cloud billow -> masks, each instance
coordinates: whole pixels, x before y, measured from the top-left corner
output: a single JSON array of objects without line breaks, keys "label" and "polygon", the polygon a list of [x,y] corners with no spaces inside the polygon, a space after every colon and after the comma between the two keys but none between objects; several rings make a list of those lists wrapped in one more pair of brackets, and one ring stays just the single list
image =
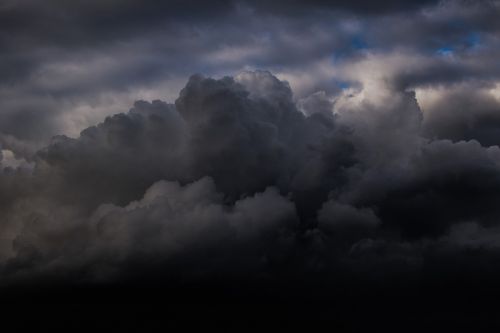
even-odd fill
[{"label": "cloud billow", "polygon": [[[108,117],[101,123],[83,130],[77,139],[59,135],[33,156],[28,167],[13,167],[6,164],[6,154],[1,159],[0,191],[2,214],[0,252],[0,265],[6,284],[27,281],[61,280],[70,283],[95,283],[101,281],[119,281],[133,276],[143,279],[159,274],[166,277],[204,279],[216,276],[251,279],[275,279],[287,272],[288,278],[305,274],[360,274],[367,279],[412,271],[422,275],[434,263],[460,257],[462,252],[472,248],[488,258],[495,255],[499,212],[496,203],[500,197],[500,150],[497,146],[485,147],[475,140],[454,142],[446,139],[429,139],[424,134],[423,117],[414,93],[395,90],[389,84],[390,93],[378,101],[338,99],[328,104],[323,96],[317,94],[305,103],[294,101],[290,86],[266,71],[255,71],[218,79],[195,75],[191,77],[174,103],[137,101],[129,112]],[[487,267],[474,265],[475,270],[466,274],[478,274]]]}]

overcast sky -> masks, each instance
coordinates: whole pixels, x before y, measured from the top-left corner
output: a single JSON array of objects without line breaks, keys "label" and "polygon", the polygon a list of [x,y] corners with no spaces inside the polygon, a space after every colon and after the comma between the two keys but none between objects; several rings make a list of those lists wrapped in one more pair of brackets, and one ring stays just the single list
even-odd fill
[{"label": "overcast sky", "polygon": [[127,281],[162,284],[217,279],[288,283],[321,277],[328,288],[353,280],[365,285],[377,281],[450,281],[458,276],[463,281],[495,282],[500,275],[500,38],[500,1],[425,1],[231,1],[0,0],[0,287],[50,284],[89,285]]},{"label": "overcast sky", "polygon": [[464,88],[471,95],[484,94],[498,97],[496,82],[498,75],[498,3],[494,1],[387,1],[382,4],[375,4],[369,1],[210,1],[122,1],[57,1],[3,0],[0,9],[1,76],[0,81],[0,132],[20,140],[42,141],[61,133],[77,137],[81,130],[103,120],[105,116],[126,111],[136,99],[174,101],[190,75],[198,73],[213,77],[237,74],[243,70],[264,69],[289,82],[297,100],[318,91],[324,91],[333,98],[349,88],[372,87],[383,81],[395,88],[417,90],[418,99],[425,112],[431,110],[437,98]]}]

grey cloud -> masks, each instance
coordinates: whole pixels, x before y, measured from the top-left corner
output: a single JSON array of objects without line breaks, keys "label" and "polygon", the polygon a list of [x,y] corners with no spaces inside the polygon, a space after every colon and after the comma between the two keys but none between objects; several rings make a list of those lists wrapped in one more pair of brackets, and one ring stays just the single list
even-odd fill
[{"label": "grey cloud", "polygon": [[[333,184],[341,181],[341,166],[351,164],[350,147],[343,134],[332,131],[336,126],[333,119],[319,115],[306,118],[296,109],[289,85],[278,80],[268,72],[248,72],[238,77],[237,81],[229,77],[217,80],[194,75],[182,91],[175,105],[157,101],[151,103],[140,101],[127,113],[108,117],[102,124],[85,129],[77,140],[63,136],[53,137],[51,144],[37,153],[33,173],[19,170],[11,174],[2,174],[2,193],[10,197],[6,204],[6,220],[2,229],[9,235],[20,234],[13,239],[12,248],[18,255],[9,264],[7,270],[35,272],[58,270],[58,249],[47,245],[54,239],[64,239],[66,252],[71,256],[92,246],[92,240],[78,239],[95,220],[94,211],[103,212],[102,203],[124,206],[134,200],[138,200],[149,187],[160,179],[173,180],[186,184],[205,176],[212,177],[220,196],[202,191],[203,196],[193,200],[197,203],[216,195],[216,202],[229,206],[235,214],[234,220],[243,219],[242,228],[254,228],[252,224],[267,220],[283,208],[286,212],[286,222],[298,221],[293,205],[265,188],[273,186],[296,202],[299,215],[312,217]],[[134,205],[145,205],[152,193],[164,185],[156,185],[149,190],[141,203],[113,209],[112,226],[127,228],[123,223]],[[151,228],[160,226],[163,219],[153,210]],[[134,227],[147,234],[149,226],[135,222]],[[143,245],[136,244],[126,251],[134,252]],[[259,210],[263,211],[249,220],[244,214],[257,214]],[[140,214],[131,220],[148,219]],[[324,183],[322,177],[327,175],[332,179]],[[204,186],[214,187],[211,182],[203,181]],[[44,263],[54,260],[55,267]],[[239,199],[253,195],[255,199]],[[180,214],[174,206],[172,214]],[[18,183],[16,192],[10,188]],[[305,219],[302,224],[311,222]]]},{"label": "grey cloud", "polygon": [[[238,320],[238,331],[260,313],[278,320],[280,329],[288,322],[278,314],[293,307],[293,317],[303,319],[306,329],[322,318],[331,322],[351,320],[369,326],[381,321],[428,325],[418,313],[423,309],[437,319],[444,311],[447,327],[467,318],[459,301],[465,300],[485,327],[494,313],[488,304],[498,293],[500,166],[498,107],[500,95],[498,0],[473,1],[244,1],[58,1],[7,0],[0,3],[0,291],[7,307],[17,310],[18,323],[36,322],[45,312],[51,322],[67,321],[64,312],[85,316],[96,308],[102,318],[117,314],[113,327],[137,316],[128,303],[153,304],[163,328],[169,323],[163,318],[181,313],[186,322],[206,323],[194,315],[197,307],[207,319]],[[100,305],[77,311],[67,305],[83,300]],[[33,318],[25,313],[36,297],[44,300]],[[62,313],[45,304],[62,298],[66,301]],[[214,304],[229,299],[227,312]],[[368,315],[360,320],[362,307]]]},{"label": "grey cloud", "polygon": [[426,111],[426,117],[423,125],[424,132],[428,137],[435,138],[449,139],[454,141],[467,140],[476,140],[486,147],[500,144],[498,111],[500,110],[500,103],[492,94],[488,93],[488,89],[475,89],[465,85],[443,91],[439,96],[436,102],[432,103]]},{"label": "grey cloud", "polygon": [[[174,103],[137,101],[129,112],[108,117],[100,124],[87,128],[76,138],[56,135],[50,144],[34,153],[34,148],[8,135],[2,135],[2,147],[33,163],[34,169],[4,168],[0,176],[0,188],[3,236],[0,249],[2,269],[12,282],[46,278],[77,282],[127,278],[135,274],[202,277],[216,275],[258,277],[289,272],[293,275],[326,272],[334,275],[341,271],[377,278],[381,275],[421,273],[448,257],[450,247],[459,252],[475,234],[460,232],[462,223],[472,220],[481,230],[497,227],[500,154],[497,146],[486,148],[476,141],[453,141],[426,138],[431,128],[445,137],[449,136],[437,116],[451,111],[439,106],[431,118],[422,112],[414,94],[387,82],[379,99],[362,98],[363,86],[350,97],[343,92],[331,97],[319,92],[296,101],[289,84],[262,70],[216,79],[193,75]],[[484,96],[477,95],[478,101],[485,101]],[[450,99],[444,94],[443,105]]]},{"label": "grey cloud", "polygon": [[[282,73],[301,72],[319,62],[342,68],[347,60],[363,60],[365,50],[397,50],[408,45],[408,33],[420,37],[411,39],[410,51],[434,60],[413,71],[407,69],[395,76],[395,85],[413,88],[418,85],[449,83],[472,78],[497,80],[493,51],[496,44],[494,17],[496,5],[492,2],[482,2],[473,6],[456,0],[440,4],[433,2],[392,2],[382,5],[364,1],[348,2],[342,1],[305,3],[300,1],[281,3],[217,1],[209,4],[193,1],[187,4],[175,1],[166,3],[127,1],[117,6],[115,1],[97,2],[75,2],[70,5],[57,1],[39,3],[32,1],[6,2],[0,11],[2,27],[0,42],[3,46],[0,88],[3,98],[0,104],[0,131],[27,142],[47,141],[51,136],[61,133],[72,134],[124,108],[109,98],[144,90],[142,98],[166,98],[154,88],[165,81],[180,81],[195,71],[214,76],[234,74],[245,68],[266,68]],[[318,90],[338,93],[330,79],[311,75],[307,95]],[[459,61],[455,63],[436,59],[436,48],[452,45]],[[465,45],[469,33],[478,33],[480,40],[480,49]],[[176,82],[169,95],[180,86]],[[398,29],[384,29],[396,25]],[[73,120],[70,126],[65,118]],[[461,20],[463,25],[452,23]],[[466,49],[460,49],[461,42]]]},{"label": "grey cloud", "polygon": [[51,277],[75,282],[118,279],[134,275],[132,267],[141,267],[139,271],[203,277],[211,274],[265,276],[293,266],[291,275],[309,271],[358,272],[386,266],[388,274],[419,271],[430,262],[445,260],[445,237],[455,239],[454,248],[467,241],[467,235],[456,231],[464,221],[475,221],[480,228],[496,228],[500,153],[497,147],[485,148],[475,141],[453,143],[445,140],[430,140],[422,137],[422,115],[413,93],[392,91],[382,104],[365,101],[338,109],[336,116],[328,114],[322,103],[307,103],[310,115],[306,116],[296,107],[290,87],[267,72],[257,71],[217,80],[197,75],[191,77],[175,103],[137,101],[130,112],[109,117],[102,123],[84,130],[78,138],[56,137],[33,157],[35,169],[4,169],[0,178],[3,214],[1,255],[3,271],[13,280]]},{"label": "grey cloud", "polygon": [[315,113],[319,113],[324,115],[327,117],[333,117],[333,104],[332,100],[328,98],[328,97],[324,91],[319,91],[312,94],[298,101],[298,107],[305,115],[310,116]]},{"label": "grey cloud", "polygon": [[[32,220],[26,220],[20,232],[13,241],[13,255],[4,267],[4,272],[11,279],[30,278],[34,271],[42,277],[62,271],[75,274],[76,282],[107,280],[119,274],[128,274],[127,267],[134,266],[135,261],[147,260],[162,269],[193,256],[195,262],[190,264],[182,274],[209,274],[212,270],[262,269],[278,256],[275,250],[284,251],[291,244],[290,239],[296,217],[294,205],[271,188],[254,196],[242,199],[229,206],[223,203],[223,194],[217,192],[212,179],[204,178],[183,187],[176,182],[159,181],[146,190],[143,198],[121,207],[110,204],[101,205],[89,218],[75,217],[73,221],[67,221],[69,211],[59,208],[56,213],[41,212]],[[249,243],[259,245],[246,248]]]}]

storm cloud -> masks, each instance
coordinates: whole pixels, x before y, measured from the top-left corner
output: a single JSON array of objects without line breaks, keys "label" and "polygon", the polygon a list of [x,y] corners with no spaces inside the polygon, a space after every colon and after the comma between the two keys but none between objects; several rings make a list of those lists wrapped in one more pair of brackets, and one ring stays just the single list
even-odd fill
[{"label": "storm cloud", "polygon": [[[279,272],[288,271],[291,275],[343,272],[348,274],[384,267],[387,275],[411,271],[423,275],[428,262],[473,247],[490,257],[497,247],[476,245],[487,229],[496,234],[500,193],[500,150],[497,146],[485,147],[477,141],[453,141],[425,136],[422,112],[413,93],[395,90],[375,103],[368,100],[324,102],[318,94],[297,106],[290,85],[263,70],[216,79],[195,75],[190,78],[174,103],[137,101],[131,111],[107,117],[102,123],[83,130],[77,139],[59,135],[27,161],[6,149],[2,155],[2,226],[1,265],[5,283],[51,279],[66,279],[73,283],[93,283],[128,278],[139,268],[145,272],[156,270],[169,277],[197,279],[217,276],[274,279]],[[382,273],[369,274],[363,277],[378,279]]]},{"label": "storm cloud", "polygon": [[411,303],[417,297],[426,309],[441,306],[428,300],[443,291],[448,310],[457,298],[474,299],[491,311],[478,295],[498,295],[500,245],[500,41],[500,2],[448,0],[436,1],[238,1],[34,1],[1,1],[0,7],[0,293],[18,298],[25,291],[29,302],[33,291],[72,298],[80,293],[96,299],[109,292],[113,300],[149,297],[173,304],[203,299],[214,305],[219,297],[233,300],[282,300],[300,318],[337,315],[359,321],[358,307],[377,318],[415,316],[405,308],[388,310],[382,305],[394,290],[395,304]]}]

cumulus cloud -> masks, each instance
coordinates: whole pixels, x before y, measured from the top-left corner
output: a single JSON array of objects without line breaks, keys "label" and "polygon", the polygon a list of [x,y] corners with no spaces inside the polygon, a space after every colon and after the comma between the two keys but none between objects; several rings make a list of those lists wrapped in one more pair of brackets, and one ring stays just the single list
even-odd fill
[{"label": "cumulus cloud", "polygon": [[223,193],[218,193],[211,178],[205,178],[183,186],[176,182],[158,181],[146,190],[143,197],[122,207],[111,204],[100,205],[87,219],[61,208],[55,212],[39,211],[24,221],[19,233],[12,241],[12,251],[3,268],[5,276],[13,279],[31,278],[34,271],[42,277],[64,271],[68,274],[75,274],[78,282],[107,280],[119,274],[131,274],[130,267],[142,264],[141,260],[147,260],[149,265],[161,270],[184,264],[184,271],[180,274],[209,274],[215,270],[233,272],[238,270],[261,269],[279,255],[276,251],[287,251],[296,216],[293,204],[270,187],[257,195],[236,201],[233,205],[225,204]]},{"label": "cumulus cloud", "polygon": [[[109,117],[101,124],[85,129],[77,139],[62,136],[54,137],[51,143],[36,154],[33,172],[20,170],[2,175],[4,181],[12,186],[18,182],[18,196],[8,192],[8,186],[2,187],[13,201],[8,205],[4,229],[11,237],[10,250],[5,250],[5,257],[17,253],[9,262],[38,262],[36,258],[39,253],[49,261],[58,255],[59,245],[53,247],[43,238],[62,237],[70,244],[78,244],[86,249],[95,237],[77,241],[82,230],[91,226],[97,215],[102,219],[109,215],[110,223],[118,228],[128,228],[128,214],[150,204],[157,192],[180,188],[157,181],[164,179],[189,184],[207,176],[214,181],[204,180],[189,186],[187,193],[202,191],[193,201],[201,205],[206,199],[220,205],[211,212],[223,215],[210,217],[223,229],[230,228],[226,224],[241,223],[241,231],[228,233],[229,238],[241,232],[260,233],[258,224],[268,221],[271,228],[278,219],[299,224],[296,209],[303,215],[314,215],[314,207],[321,204],[321,200],[310,202],[310,195],[320,198],[328,196],[329,186],[322,184],[321,177],[328,174],[338,178],[335,172],[342,164],[350,163],[348,156],[327,164],[323,155],[338,152],[339,156],[350,154],[349,144],[331,130],[336,126],[332,118],[320,117],[307,118],[295,108],[290,87],[267,72],[244,73],[235,80],[229,77],[218,80],[196,76],[191,78],[174,105],[158,101],[150,102],[138,101],[128,113]],[[148,228],[163,225],[163,220],[172,220],[173,225],[188,218],[160,217],[161,213],[151,210],[151,226],[139,215],[130,227],[148,233]],[[124,244],[119,232],[109,231],[109,237],[116,237],[121,247],[115,251],[135,251],[143,245]],[[167,202],[161,209],[171,206],[174,215],[182,213],[179,209],[197,210],[188,204],[177,206]],[[226,210],[232,211],[235,220],[242,219],[246,222],[224,222]],[[210,237],[210,231],[200,232],[199,237]],[[300,203],[298,209],[290,203],[290,199]],[[144,199],[130,204],[141,197],[146,190]],[[72,249],[67,252],[73,254],[81,249]],[[179,192],[171,197],[175,198],[184,195]],[[274,192],[265,189],[274,185]],[[261,236],[267,237],[278,229]],[[156,247],[162,247],[160,238]]]},{"label": "cumulus cloud", "polygon": [[[58,280],[89,283],[159,275],[164,278],[229,276],[284,279],[318,273],[332,280],[347,274],[370,279],[400,274],[414,278],[437,275],[500,273],[489,267],[498,258],[499,142],[500,71],[498,65],[499,1],[368,1],[179,1],[129,1],[76,1],[69,5],[59,1],[5,1],[0,6],[0,97],[0,269],[5,282]],[[470,252],[484,260],[476,264]]]},{"label": "cumulus cloud", "polygon": [[287,271],[291,276],[321,272],[334,276],[340,271],[376,278],[390,274],[420,273],[466,248],[483,251],[489,256],[496,251],[495,232],[486,238],[486,233],[497,228],[499,212],[496,203],[500,197],[500,151],[497,146],[485,147],[477,141],[453,141],[426,136],[426,119],[413,92],[397,89],[391,84],[379,87],[385,93],[373,95],[354,89],[329,98],[322,92],[296,101],[289,84],[264,71],[255,71],[218,79],[193,75],[174,103],[137,101],[128,112],[109,116],[101,123],[83,130],[78,138],[57,136],[46,146],[33,153],[15,156],[10,147],[21,149],[22,145],[12,139],[3,139],[9,146],[2,150],[0,188],[2,214],[0,248],[0,265],[6,283],[60,279],[72,283],[89,283],[148,277],[158,274],[167,278],[201,278],[220,276],[249,279],[276,278]]},{"label": "cumulus cloud", "polygon": [[[5,305],[16,312],[17,323],[37,322],[36,318],[66,318],[68,312],[84,318],[94,309],[104,319],[116,312],[113,328],[146,313],[142,305],[157,309],[162,327],[168,324],[164,314],[205,325],[203,318],[238,321],[238,330],[252,318],[276,318],[281,329],[288,321],[278,315],[286,311],[310,330],[314,322],[350,322],[372,329],[375,321],[428,324],[419,314],[424,311],[449,323],[476,322],[463,314],[469,305],[480,323],[488,326],[499,284],[500,112],[500,1],[492,0],[367,1],[237,0],[198,1],[112,0],[63,1],[5,0],[0,5],[0,291]],[[45,303],[28,316],[25,309],[37,299]],[[44,304],[63,299],[61,313]],[[80,305],[82,312],[66,305],[84,302],[99,306]],[[230,306],[219,308],[218,302],[229,301]],[[133,310],[137,300],[142,311]]]}]

